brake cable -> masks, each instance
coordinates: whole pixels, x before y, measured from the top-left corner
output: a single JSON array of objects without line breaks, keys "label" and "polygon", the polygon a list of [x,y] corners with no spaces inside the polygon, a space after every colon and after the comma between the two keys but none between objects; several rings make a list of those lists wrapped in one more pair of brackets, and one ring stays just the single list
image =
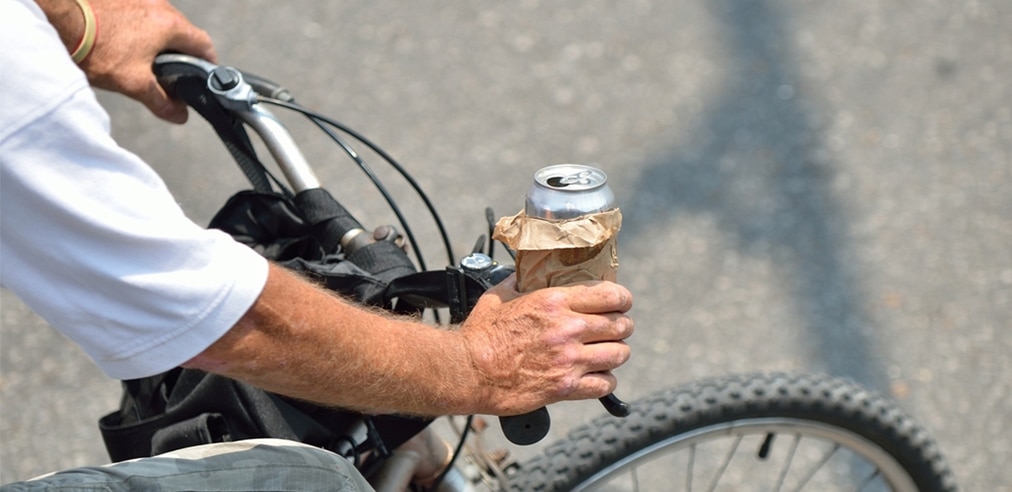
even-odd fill
[{"label": "brake cable", "polygon": [[401,164],[384,150],[364,136],[342,123],[293,102],[259,95],[257,101],[289,109],[302,114],[312,121],[349,155],[377,188],[397,217],[410,243],[415,250],[421,270],[426,270],[417,242],[411,229],[392,197],[381,181],[352,147],[327,125],[347,134],[376,153],[379,157],[390,165],[412,188],[425,205],[438,230],[448,257],[448,264],[453,265],[457,261],[449,237],[442,220],[428,196],[416,181]]}]

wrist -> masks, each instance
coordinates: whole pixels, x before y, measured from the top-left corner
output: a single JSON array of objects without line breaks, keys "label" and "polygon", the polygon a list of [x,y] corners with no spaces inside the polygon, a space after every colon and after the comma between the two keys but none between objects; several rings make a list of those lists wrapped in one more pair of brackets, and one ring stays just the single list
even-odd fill
[{"label": "wrist", "polygon": [[70,0],[36,0],[37,5],[43,10],[49,22],[56,30],[62,42],[67,47],[68,52],[74,49],[82,37],[84,30],[84,20],[80,9],[74,1]]},{"label": "wrist", "polygon": [[56,30],[63,44],[71,54],[78,53],[74,60],[79,63],[85,59],[93,47],[97,32],[97,21],[89,4],[80,2],[76,0],[36,0],[37,4],[44,12],[49,22]]},{"label": "wrist", "polygon": [[488,413],[490,406],[489,390],[492,383],[481,368],[481,362],[489,357],[488,353],[480,348],[482,344],[475,340],[465,332],[457,330],[449,333],[455,336],[453,346],[459,351],[455,354],[458,360],[457,369],[457,385],[461,390],[459,403],[461,407],[460,415],[481,414]]}]

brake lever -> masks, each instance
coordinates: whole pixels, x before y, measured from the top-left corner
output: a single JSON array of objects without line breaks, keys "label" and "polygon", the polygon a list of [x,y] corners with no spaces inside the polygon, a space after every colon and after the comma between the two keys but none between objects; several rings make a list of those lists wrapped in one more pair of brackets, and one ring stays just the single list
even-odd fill
[{"label": "brake lever", "polygon": [[603,397],[599,398],[599,400],[610,415],[617,417],[626,417],[630,415],[630,408],[629,404],[621,400],[612,393],[611,393]]}]

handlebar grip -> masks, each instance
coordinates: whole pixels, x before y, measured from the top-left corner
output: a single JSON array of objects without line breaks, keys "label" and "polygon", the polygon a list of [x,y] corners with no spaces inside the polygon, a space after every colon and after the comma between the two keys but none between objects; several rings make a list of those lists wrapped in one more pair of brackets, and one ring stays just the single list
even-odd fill
[{"label": "handlebar grip", "polygon": [[537,410],[526,414],[513,416],[499,417],[500,425],[504,434],[510,442],[519,445],[531,445],[543,439],[547,434],[551,425],[551,421],[550,416],[546,407],[542,407]]},{"label": "handlebar grip", "polygon": [[[194,78],[204,83],[214,69],[218,68],[218,66],[205,60],[187,55],[172,53],[165,53],[155,58],[152,69],[156,76],[157,80],[170,96],[175,97],[176,87],[179,81],[185,78]],[[241,73],[244,80],[249,83],[255,92],[264,96],[288,102],[293,102],[294,98],[288,89],[273,81],[258,75],[243,71]]]},{"label": "handlebar grip", "polygon": [[[510,442],[519,445],[528,445],[536,443],[546,436],[551,426],[550,416],[545,406],[529,413],[515,416],[500,417],[500,423],[503,433]],[[598,399],[608,412],[615,417],[627,417],[630,413],[629,405],[611,393]]]},{"label": "handlebar grip", "polygon": [[181,80],[193,78],[205,83],[211,69],[216,66],[209,62],[193,57],[171,54],[157,56],[152,68],[158,82],[171,97],[176,97],[176,87]]}]

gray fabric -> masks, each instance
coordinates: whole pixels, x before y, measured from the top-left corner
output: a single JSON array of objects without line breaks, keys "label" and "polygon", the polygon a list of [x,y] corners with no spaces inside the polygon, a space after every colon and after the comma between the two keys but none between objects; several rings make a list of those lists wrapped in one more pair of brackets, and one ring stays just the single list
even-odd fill
[{"label": "gray fabric", "polygon": [[1,486],[0,492],[33,491],[132,491],[157,492],[180,491],[232,491],[239,492],[326,491],[371,492],[372,488],[348,460],[329,451],[295,442],[273,439],[256,439],[236,442],[202,445],[156,456],[96,467],[87,467],[58,472],[27,481]]}]

